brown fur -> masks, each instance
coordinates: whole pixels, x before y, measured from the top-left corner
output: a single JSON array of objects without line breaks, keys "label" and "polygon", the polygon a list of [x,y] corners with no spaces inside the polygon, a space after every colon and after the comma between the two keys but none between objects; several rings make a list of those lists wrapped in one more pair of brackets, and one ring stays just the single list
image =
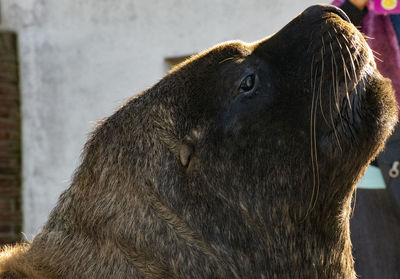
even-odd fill
[{"label": "brown fur", "polygon": [[[172,71],[157,84],[131,100],[97,127],[87,144],[71,185],[61,196],[47,223],[31,243],[7,248],[0,255],[0,278],[355,278],[349,233],[349,219],[354,186],[370,161],[382,147],[396,120],[397,109],[390,83],[377,72],[370,51],[361,35],[336,8],[325,6],[314,6],[305,11],[274,36],[253,44],[234,42],[223,44],[190,59]],[[253,77],[253,87],[242,86],[246,77]]]}]

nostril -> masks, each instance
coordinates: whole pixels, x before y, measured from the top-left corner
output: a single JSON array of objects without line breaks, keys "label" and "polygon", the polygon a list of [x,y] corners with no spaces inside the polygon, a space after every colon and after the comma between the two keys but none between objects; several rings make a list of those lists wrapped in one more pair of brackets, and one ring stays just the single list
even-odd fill
[{"label": "nostril", "polygon": [[335,9],[332,10],[332,12],[334,12],[339,15],[342,19],[347,21],[347,22],[351,23],[350,19],[349,18],[345,12],[339,8],[334,6],[330,6]]},{"label": "nostril", "polygon": [[331,5],[326,5],[318,4],[310,7],[305,10],[302,14],[303,16],[316,18],[314,17],[321,17],[324,13],[331,12],[332,12],[338,15],[344,20],[351,22],[349,18],[345,12],[339,8],[335,6]]}]

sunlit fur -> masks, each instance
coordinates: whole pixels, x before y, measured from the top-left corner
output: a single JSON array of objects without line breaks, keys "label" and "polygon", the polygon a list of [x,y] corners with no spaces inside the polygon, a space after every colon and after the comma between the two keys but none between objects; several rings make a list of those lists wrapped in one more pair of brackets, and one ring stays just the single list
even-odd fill
[{"label": "sunlit fur", "polygon": [[[62,195],[44,227],[31,243],[5,248],[0,257],[0,278],[314,278],[355,278],[349,231],[352,195],[356,184],[371,159],[381,150],[397,119],[397,108],[390,82],[377,72],[370,50],[359,32],[349,23],[342,19],[335,8],[327,6],[313,6],[297,17],[276,34],[253,44],[230,42],[219,45],[188,60],[174,69],[155,85],[130,100],[110,117],[99,123],[85,146],[81,164],[74,175],[72,184]],[[248,74],[255,74],[255,86],[247,92],[239,90],[240,83]]]}]

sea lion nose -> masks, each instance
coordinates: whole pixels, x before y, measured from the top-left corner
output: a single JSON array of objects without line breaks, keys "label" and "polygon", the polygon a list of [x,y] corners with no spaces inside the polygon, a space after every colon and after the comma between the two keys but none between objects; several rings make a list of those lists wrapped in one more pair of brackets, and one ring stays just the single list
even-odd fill
[{"label": "sea lion nose", "polygon": [[321,18],[324,14],[328,12],[332,12],[338,14],[342,19],[346,21],[351,22],[349,18],[344,11],[337,7],[332,5],[328,5],[319,4],[311,6],[304,11],[301,15],[305,17],[316,18]]}]

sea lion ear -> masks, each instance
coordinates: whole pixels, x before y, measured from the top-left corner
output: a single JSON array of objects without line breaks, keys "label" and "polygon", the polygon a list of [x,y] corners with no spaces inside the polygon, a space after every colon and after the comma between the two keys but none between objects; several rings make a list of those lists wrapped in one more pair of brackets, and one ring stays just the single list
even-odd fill
[{"label": "sea lion ear", "polygon": [[179,158],[181,165],[187,169],[189,169],[193,167],[193,160],[195,157],[195,147],[199,141],[202,133],[200,131],[202,130],[198,127],[194,129],[193,129],[183,138],[181,142],[178,146],[178,152]]},{"label": "sea lion ear", "polygon": [[180,161],[183,167],[188,167],[191,157],[193,153],[194,149],[192,145],[188,143],[182,143],[179,148],[179,155]]}]

